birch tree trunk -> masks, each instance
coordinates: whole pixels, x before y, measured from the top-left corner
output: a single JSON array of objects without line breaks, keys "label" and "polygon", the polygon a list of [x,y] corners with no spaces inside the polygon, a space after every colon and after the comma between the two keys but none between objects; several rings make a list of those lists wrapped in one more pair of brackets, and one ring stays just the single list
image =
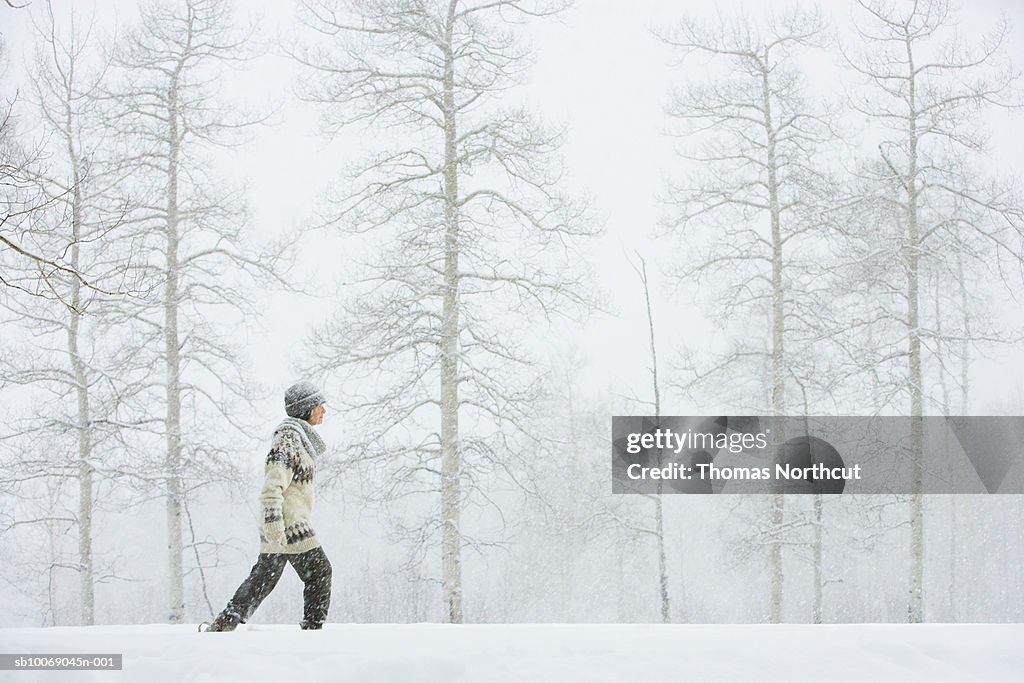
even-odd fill
[{"label": "birch tree trunk", "polygon": [[[665,543],[663,501],[663,482],[659,478],[656,495],[648,496],[654,505],[655,519],[654,532],[658,562],[658,583],[660,603],[660,615],[663,623],[669,623],[671,619],[671,610],[668,586],[669,581],[668,576]],[[651,365],[651,377],[654,415],[656,419],[661,417],[661,391],[658,376],[658,362],[655,330],[646,262],[638,253],[639,266],[633,266],[640,278],[643,289],[649,336],[649,346]],[[659,468],[663,466],[662,451],[659,451],[657,464]]]},{"label": "birch tree trunk", "polygon": [[[93,494],[93,479],[90,408],[89,403],[89,383],[79,346],[82,311],[81,283],[76,279],[71,279],[70,307],[67,345],[76,387],[78,450],[79,503],[78,512],[80,603],[82,625],[94,624],[94,583],[92,546]],[[79,162],[71,137],[66,140],[72,167],[72,222],[73,244],[71,254],[71,266],[80,273],[81,261],[80,247],[82,211],[81,178],[79,172]],[[73,130],[70,107],[66,112],[67,130]]]},{"label": "birch tree trunk", "polygon": [[[766,143],[765,149],[771,250],[771,316],[770,321],[772,332],[771,363],[771,415],[775,418],[785,418],[786,398],[785,392],[787,367],[785,353],[785,292],[783,282],[784,267],[777,146],[777,132],[779,125],[773,116],[771,96],[773,91],[769,78],[771,65],[769,49],[766,45],[763,49],[760,69],[763,123]],[[783,618],[784,582],[782,548],[782,539],[776,535],[770,547],[769,558],[771,576],[770,623],[781,623]],[[771,493],[771,517],[773,526],[780,530],[785,522],[785,497],[782,492]],[[778,451],[785,442],[784,419],[777,419],[772,437]]]},{"label": "birch tree trunk", "polygon": [[824,549],[823,540],[823,521],[822,498],[821,493],[813,493],[813,527],[814,531],[813,554],[814,584],[814,598],[812,614],[813,623],[818,624],[823,623],[824,602],[824,585],[823,553]]},{"label": "birch tree trunk", "polygon": [[[184,619],[184,581],[182,535],[182,458],[180,437],[181,433],[180,342],[178,331],[179,278],[178,191],[179,157],[178,82],[187,52],[183,52],[172,73],[166,97],[168,130],[167,143],[167,173],[165,233],[166,243],[164,279],[164,326],[166,391],[165,416],[167,492],[166,502],[168,549],[168,624],[182,623]],[[190,17],[186,47],[190,46],[192,41]]]},{"label": "birch tree trunk", "polygon": [[461,490],[461,465],[459,449],[459,407],[458,384],[459,362],[459,258],[460,244],[458,200],[459,196],[454,72],[453,35],[457,2],[451,0],[448,6],[444,31],[442,104],[444,135],[444,213],[445,223],[444,246],[444,288],[440,337],[441,452],[442,471],[441,479],[442,568],[444,621],[448,623],[463,623],[461,556],[462,538],[460,528]]}]

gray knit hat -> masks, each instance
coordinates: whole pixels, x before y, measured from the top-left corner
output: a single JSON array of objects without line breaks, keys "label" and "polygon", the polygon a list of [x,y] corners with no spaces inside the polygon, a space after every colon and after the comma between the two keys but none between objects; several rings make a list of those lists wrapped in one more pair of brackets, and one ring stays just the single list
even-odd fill
[{"label": "gray knit hat", "polygon": [[286,412],[289,417],[305,419],[316,406],[326,403],[325,395],[310,381],[301,381],[292,385],[286,390],[284,399]]}]

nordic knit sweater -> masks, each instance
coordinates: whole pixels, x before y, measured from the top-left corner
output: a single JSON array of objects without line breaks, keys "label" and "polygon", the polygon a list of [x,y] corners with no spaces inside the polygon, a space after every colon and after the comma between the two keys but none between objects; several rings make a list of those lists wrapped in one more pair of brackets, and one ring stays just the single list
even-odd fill
[{"label": "nordic knit sweater", "polygon": [[314,501],[314,483],[315,459],[326,450],[326,444],[305,420],[288,417],[275,430],[272,445],[266,460],[264,484],[259,497],[264,517],[260,535],[262,553],[299,554],[320,546],[310,522]]}]

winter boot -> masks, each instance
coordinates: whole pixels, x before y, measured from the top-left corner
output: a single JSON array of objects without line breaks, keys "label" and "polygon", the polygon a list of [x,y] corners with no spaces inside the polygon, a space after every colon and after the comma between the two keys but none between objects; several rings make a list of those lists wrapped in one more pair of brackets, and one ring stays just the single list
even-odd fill
[{"label": "winter boot", "polygon": [[240,621],[238,617],[227,612],[221,612],[214,620],[212,624],[207,628],[205,632],[227,632],[235,630]]},{"label": "winter boot", "polygon": [[300,628],[303,630],[322,630],[322,623],[303,620],[300,624]]}]

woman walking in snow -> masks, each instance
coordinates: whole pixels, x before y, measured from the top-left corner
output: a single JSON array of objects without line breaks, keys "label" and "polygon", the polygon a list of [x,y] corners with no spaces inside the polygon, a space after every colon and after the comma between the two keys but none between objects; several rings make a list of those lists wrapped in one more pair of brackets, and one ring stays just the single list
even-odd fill
[{"label": "woman walking in snow", "polygon": [[271,448],[266,460],[264,484],[260,494],[263,522],[260,534],[261,546],[258,560],[226,606],[205,631],[233,631],[239,623],[245,623],[276,585],[287,563],[291,563],[304,584],[304,617],[300,625],[302,629],[320,629],[327,616],[330,600],[332,568],[310,524],[314,498],[313,483],[316,459],[326,450],[326,445],[313,428],[322,423],[326,412],[324,395],[312,382],[300,382],[289,387],[285,394],[285,407],[288,417],[275,429]]}]

